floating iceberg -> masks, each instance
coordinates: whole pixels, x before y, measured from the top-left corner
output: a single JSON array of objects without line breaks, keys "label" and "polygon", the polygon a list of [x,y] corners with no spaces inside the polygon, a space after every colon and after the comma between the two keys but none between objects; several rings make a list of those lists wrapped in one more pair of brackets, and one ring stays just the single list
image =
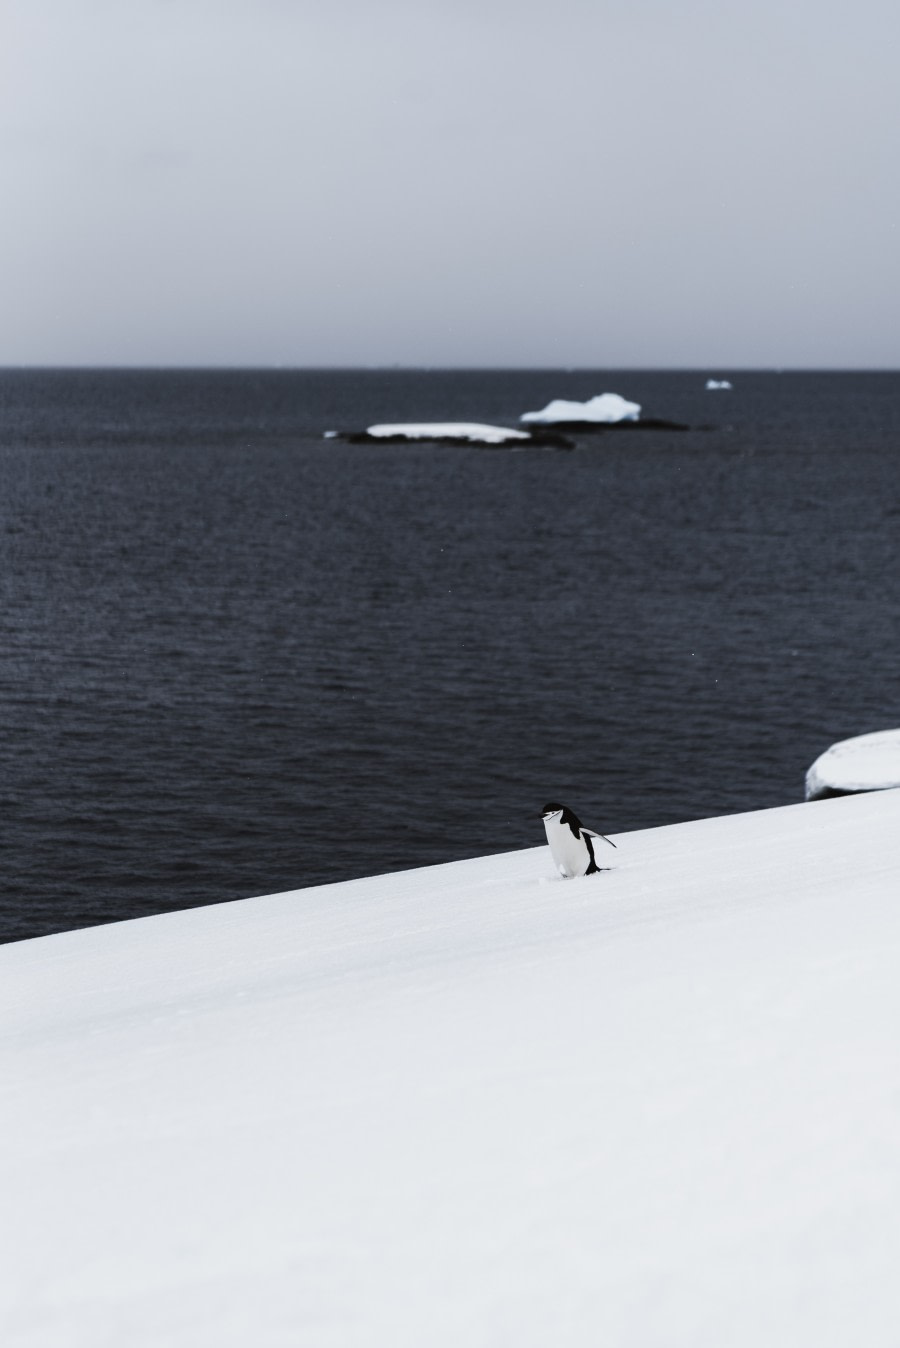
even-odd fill
[{"label": "floating iceberg", "polygon": [[641,405],[627,400],[617,394],[608,392],[596,396],[583,403],[558,399],[551,401],[542,411],[526,412],[520,417],[520,421],[548,425],[564,422],[587,422],[609,424],[625,421],[638,421],[641,413]]},{"label": "floating iceberg", "polygon": [[730,381],[726,380],[716,380],[711,378],[706,381],[705,388],[708,390],[729,390],[733,387]]},{"label": "floating iceberg", "polygon": [[891,729],[863,735],[835,743],[813,763],[806,774],[805,793],[807,801],[836,796],[882,790],[900,786],[900,729]]}]

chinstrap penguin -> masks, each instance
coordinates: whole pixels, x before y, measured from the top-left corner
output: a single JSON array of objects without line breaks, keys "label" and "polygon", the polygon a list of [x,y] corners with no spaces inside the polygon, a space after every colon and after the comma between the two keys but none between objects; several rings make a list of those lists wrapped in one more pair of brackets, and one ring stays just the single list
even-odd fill
[{"label": "chinstrap penguin", "polygon": [[556,803],[546,804],[541,813],[548,841],[555,864],[563,877],[570,878],[592,874],[600,870],[596,863],[592,839],[599,838],[611,846],[616,846],[609,838],[592,830],[584,828],[573,812],[564,806]]}]

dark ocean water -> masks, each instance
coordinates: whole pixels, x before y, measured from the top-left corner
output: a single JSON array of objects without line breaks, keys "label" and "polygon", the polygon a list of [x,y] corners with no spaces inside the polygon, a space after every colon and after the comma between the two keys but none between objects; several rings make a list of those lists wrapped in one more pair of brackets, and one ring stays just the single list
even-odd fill
[{"label": "dark ocean water", "polygon": [[[735,374],[733,392],[705,392],[705,372],[90,372],[0,371],[3,546],[0,669],[0,940],[543,843],[538,811],[546,799],[561,799],[605,833],[800,801],[806,766],[835,739],[900,724],[900,374]],[[358,429],[376,420],[463,419],[508,423],[553,397],[584,398],[607,389],[643,403],[644,413],[714,429],[605,434],[568,453],[423,447],[358,447],[321,439],[325,428]]]}]

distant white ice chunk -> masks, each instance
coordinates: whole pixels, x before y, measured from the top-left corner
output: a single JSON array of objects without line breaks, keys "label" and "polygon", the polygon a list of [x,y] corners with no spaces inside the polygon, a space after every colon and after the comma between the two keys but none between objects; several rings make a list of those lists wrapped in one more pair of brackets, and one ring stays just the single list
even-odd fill
[{"label": "distant white ice chunk", "polygon": [[526,412],[520,417],[520,421],[547,425],[562,422],[579,422],[611,423],[640,419],[641,405],[627,400],[617,394],[607,392],[583,402],[554,399],[542,411]]},{"label": "distant white ice chunk", "polygon": [[711,378],[706,380],[705,388],[708,390],[730,390],[733,386],[731,382],[727,380],[716,380]]},{"label": "distant white ice chunk", "polygon": [[900,729],[890,729],[856,737],[835,743],[812,764],[806,775],[806,800],[813,800],[829,796],[887,789],[900,786]]},{"label": "distant white ice chunk", "polygon": [[508,428],[474,423],[454,422],[450,423],[420,423],[378,424],[367,427],[367,434],[377,438],[404,437],[411,440],[458,439],[498,445],[509,440],[529,440],[529,433]]}]

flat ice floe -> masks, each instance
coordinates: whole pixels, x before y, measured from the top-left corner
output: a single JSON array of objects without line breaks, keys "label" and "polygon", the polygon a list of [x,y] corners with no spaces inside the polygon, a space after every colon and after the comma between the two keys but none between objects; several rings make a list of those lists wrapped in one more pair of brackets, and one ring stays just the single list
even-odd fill
[{"label": "flat ice floe", "polygon": [[557,880],[547,846],[83,930],[0,947],[0,1191],[0,1320],[4,1348],[396,1348],[653,1346],[728,1348],[896,1348],[900,1301],[895,1252],[900,1244],[900,1008],[897,840],[900,792],[887,791],[618,835],[615,870],[585,879]]},{"label": "flat ice floe", "polygon": [[888,729],[837,742],[815,760],[807,772],[805,790],[807,800],[819,799],[827,796],[881,790],[900,786],[900,729]]},{"label": "flat ice floe", "polygon": [[543,410],[523,413],[519,419],[523,422],[547,425],[564,422],[588,422],[610,424],[622,421],[638,421],[641,413],[641,405],[627,400],[617,394],[606,392],[583,402],[556,399],[551,402]]},{"label": "flat ice floe", "polygon": [[706,380],[705,388],[708,390],[730,390],[733,386],[731,382],[727,380],[718,380],[710,378]]}]

